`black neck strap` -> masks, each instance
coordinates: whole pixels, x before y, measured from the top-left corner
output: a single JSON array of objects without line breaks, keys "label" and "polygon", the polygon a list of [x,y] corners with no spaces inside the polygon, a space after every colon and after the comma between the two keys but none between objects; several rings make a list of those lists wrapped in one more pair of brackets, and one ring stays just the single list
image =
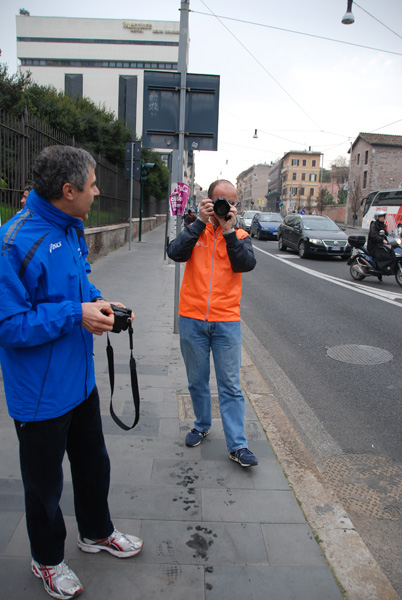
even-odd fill
[{"label": "black neck strap", "polygon": [[135,427],[139,421],[140,411],[140,400],[137,375],[136,366],[136,362],[133,356],[132,349],[133,351],[133,329],[130,323],[128,330],[129,335],[130,357],[129,362],[131,381],[132,394],[135,412],[135,418],[132,426],[128,426],[122,422],[115,413],[113,407],[112,400],[114,389],[114,355],[113,348],[110,343],[109,336],[107,333],[107,344],[106,351],[108,360],[109,376],[111,392],[110,407],[110,412],[111,416],[117,425],[121,427],[123,430],[128,431]]}]

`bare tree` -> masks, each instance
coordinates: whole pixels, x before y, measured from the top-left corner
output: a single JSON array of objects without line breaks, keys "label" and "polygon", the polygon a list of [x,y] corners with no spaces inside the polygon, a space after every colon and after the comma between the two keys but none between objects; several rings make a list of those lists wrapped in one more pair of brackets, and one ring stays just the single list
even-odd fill
[{"label": "bare tree", "polygon": [[354,225],[359,217],[359,212],[361,208],[362,193],[361,190],[360,180],[357,180],[354,184],[353,188],[349,190],[348,198],[349,210],[349,215],[351,212]]}]

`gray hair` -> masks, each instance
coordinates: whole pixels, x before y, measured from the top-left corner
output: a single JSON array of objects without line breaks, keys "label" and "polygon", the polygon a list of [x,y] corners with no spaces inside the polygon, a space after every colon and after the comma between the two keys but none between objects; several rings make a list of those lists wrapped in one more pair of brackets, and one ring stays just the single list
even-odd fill
[{"label": "gray hair", "polygon": [[69,146],[65,146],[54,145],[45,148],[38,156],[33,167],[33,188],[39,195],[48,200],[60,199],[63,194],[62,188],[65,183],[69,183],[75,186],[78,190],[82,191],[89,176],[89,166],[96,168],[96,163],[90,153],[82,149]]}]

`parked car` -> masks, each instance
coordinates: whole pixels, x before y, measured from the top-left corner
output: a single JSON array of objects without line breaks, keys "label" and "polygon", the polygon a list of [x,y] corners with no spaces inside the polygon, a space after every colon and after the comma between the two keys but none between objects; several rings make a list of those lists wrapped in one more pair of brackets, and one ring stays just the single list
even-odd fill
[{"label": "parked car", "polygon": [[279,227],[278,236],[278,244],[279,250],[284,251],[288,248],[298,251],[300,257],[304,258],[309,255],[322,255],[341,256],[342,259],[347,259],[351,256],[352,248],[348,242],[348,237],[344,231],[329,217],[314,215],[305,215],[293,214],[285,217]]},{"label": "parked car", "polygon": [[257,236],[258,239],[277,239],[278,233],[278,228],[282,220],[282,216],[278,213],[269,213],[262,212],[254,214],[252,221],[250,229],[250,233],[251,237]]},{"label": "parked car", "polygon": [[259,212],[260,211],[254,210],[248,210],[244,212],[244,213],[239,219],[239,224],[240,228],[244,229],[245,231],[250,232],[250,228],[252,220],[255,214]]}]

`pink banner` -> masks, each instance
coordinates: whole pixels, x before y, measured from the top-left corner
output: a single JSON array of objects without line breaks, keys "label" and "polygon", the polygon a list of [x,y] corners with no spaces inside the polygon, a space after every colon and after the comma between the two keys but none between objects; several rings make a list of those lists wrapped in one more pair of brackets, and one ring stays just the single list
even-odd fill
[{"label": "pink banner", "polygon": [[174,216],[180,215],[179,216],[183,215],[186,207],[189,195],[189,187],[187,184],[179,182],[174,190],[170,195],[170,202],[171,214]]}]

